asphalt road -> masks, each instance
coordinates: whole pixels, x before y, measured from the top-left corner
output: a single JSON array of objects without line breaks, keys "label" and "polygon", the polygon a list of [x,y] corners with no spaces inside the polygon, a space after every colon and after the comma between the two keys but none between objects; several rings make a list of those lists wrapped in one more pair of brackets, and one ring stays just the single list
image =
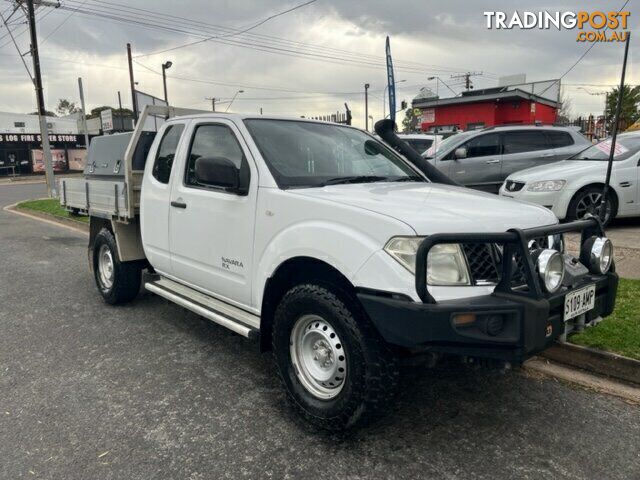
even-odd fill
[{"label": "asphalt road", "polygon": [[[311,430],[290,412],[267,355],[258,353],[255,344],[147,293],[134,303],[115,308],[104,304],[95,289],[86,264],[86,238],[79,234],[0,210],[0,478],[110,479],[329,478],[592,478],[623,479],[640,478],[640,409],[615,398],[516,371],[500,375],[452,365],[407,378],[396,408],[378,424],[350,435],[329,435]],[[0,186],[0,206],[44,194],[44,185]]]}]

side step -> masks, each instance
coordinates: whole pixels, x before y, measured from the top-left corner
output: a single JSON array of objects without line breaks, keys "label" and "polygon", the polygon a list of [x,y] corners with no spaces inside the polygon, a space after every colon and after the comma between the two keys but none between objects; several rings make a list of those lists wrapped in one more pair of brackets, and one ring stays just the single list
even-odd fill
[{"label": "side step", "polygon": [[259,337],[260,318],[252,314],[181,284],[156,274],[144,274],[144,285],[145,289],[162,297],[235,332],[245,337],[252,339]]}]

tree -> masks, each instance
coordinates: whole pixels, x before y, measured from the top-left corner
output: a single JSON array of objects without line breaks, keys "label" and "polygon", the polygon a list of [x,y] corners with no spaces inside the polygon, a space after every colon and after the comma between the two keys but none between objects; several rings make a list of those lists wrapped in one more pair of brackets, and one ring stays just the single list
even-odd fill
[{"label": "tree", "polygon": [[[56,113],[46,110],[45,111],[45,116],[55,117],[57,116]],[[38,115],[38,112],[36,111],[34,112],[28,113],[31,115]]]},{"label": "tree", "polygon": [[75,102],[72,102],[67,99],[60,98],[58,102],[56,109],[56,111],[59,115],[64,116],[73,114],[78,112],[81,110],[76,106]]},{"label": "tree", "polygon": [[[640,102],[640,86],[631,87],[628,85],[623,86],[622,105],[619,124],[620,131],[624,131],[628,127],[640,119],[640,113],[638,109]],[[606,113],[607,125],[608,131],[612,129],[613,122],[617,106],[619,87],[615,87],[607,94],[606,101]]]},{"label": "tree", "polygon": [[418,123],[419,119],[415,115],[413,108],[408,108],[405,112],[405,117],[402,122],[403,130],[404,133],[408,133],[418,131],[421,129]]},{"label": "tree", "polygon": [[572,99],[566,96],[566,92],[563,88],[560,93],[560,96],[559,100],[560,106],[557,113],[557,122],[563,124],[567,124],[570,122],[570,118],[572,114]]},{"label": "tree", "polygon": [[130,117],[134,116],[132,110],[125,108],[121,109],[117,108],[114,108],[110,106],[102,106],[98,107],[94,107],[91,111],[87,116],[88,119],[100,117],[100,114],[103,110],[112,109],[114,116]]}]

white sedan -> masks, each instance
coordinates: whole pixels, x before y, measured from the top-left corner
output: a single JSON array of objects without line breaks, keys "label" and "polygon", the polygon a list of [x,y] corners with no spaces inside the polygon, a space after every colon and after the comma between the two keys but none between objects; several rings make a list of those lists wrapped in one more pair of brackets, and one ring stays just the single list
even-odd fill
[{"label": "white sedan", "polygon": [[[520,171],[508,176],[500,189],[500,195],[545,206],[551,210],[561,220],[573,220],[581,218],[590,213],[598,214],[612,141],[608,139],[594,145],[566,160]],[[640,216],[640,131],[621,134],[617,138],[609,192],[607,199],[605,223],[616,217]]]}]

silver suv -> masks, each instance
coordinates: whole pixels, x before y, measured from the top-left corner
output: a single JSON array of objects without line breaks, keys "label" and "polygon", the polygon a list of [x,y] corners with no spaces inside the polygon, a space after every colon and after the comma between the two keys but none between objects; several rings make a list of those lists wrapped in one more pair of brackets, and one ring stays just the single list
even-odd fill
[{"label": "silver suv", "polygon": [[441,171],[462,185],[481,190],[497,193],[501,184],[512,173],[532,167],[565,159],[589,147],[591,143],[575,129],[570,127],[538,126],[497,126],[483,129],[465,132],[452,136],[444,140],[435,148],[430,149],[427,153],[428,160]]}]

